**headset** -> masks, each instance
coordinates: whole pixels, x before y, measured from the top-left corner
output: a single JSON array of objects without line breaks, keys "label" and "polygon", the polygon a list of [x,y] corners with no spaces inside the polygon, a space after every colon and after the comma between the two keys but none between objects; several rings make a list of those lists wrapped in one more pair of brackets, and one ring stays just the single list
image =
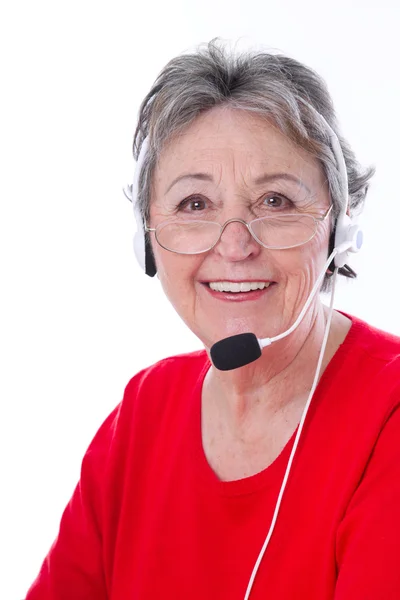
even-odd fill
[{"label": "headset", "polygon": [[[332,149],[342,183],[343,200],[331,240],[331,251],[339,248],[330,266],[331,270],[335,268],[344,268],[351,272],[347,264],[350,253],[358,252],[361,248],[363,241],[363,233],[359,226],[353,222],[348,213],[349,202],[348,197],[348,182],[346,165],[338,137],[322,115],[307,103],[307,105],[328,131]],[[126,197],[132,202],[136,225],[136,231],[134,235],[134,251],[137,261],[146,275],[152,277],[156,275],[157,270],[148,233],[145,230],[144,218],[140,210],[138,199],[139,193],[139,183],[143,165],[148,150],[149,142],[148,137],[143,140],[137,161],[132,184],[125,187],[123,191]]]}]

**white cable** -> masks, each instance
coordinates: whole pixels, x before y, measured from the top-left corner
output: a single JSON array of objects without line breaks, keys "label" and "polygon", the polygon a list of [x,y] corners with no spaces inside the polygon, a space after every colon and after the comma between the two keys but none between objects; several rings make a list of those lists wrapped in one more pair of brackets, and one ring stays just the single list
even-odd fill
[{"label": "white cable", "polygon": [[308,399],[302,413],[297,432],[288,462],[275,507],[270,527],[265,540],[252,571],[247,587],[244,600],[248,600],[260,565],[274,530],[286,486],[300,438],[313,395],[317,385],[321,368],[323,358],[329,334],[332,317],[337,274],[338,268],[334,269],[331,297],[326,327],[324,337],[321,348],[315,375]]},{"label": "white cable", "polygon": [[[289,329],[282,333],[272,338],[258,339],[261,348],[263,348],[270,345],[274,342],[284,338],[293,332],[298,326],[302,320],[312,301],[315,295],[319,289],[320,284],[322,281],[330,264],[337,254],[340,253],[340,248],[335,248],[329,257],[319,275],[317,279],[311,292],[298,317],[294,323]],[[347,250],[348,245],[346,245]]]}]

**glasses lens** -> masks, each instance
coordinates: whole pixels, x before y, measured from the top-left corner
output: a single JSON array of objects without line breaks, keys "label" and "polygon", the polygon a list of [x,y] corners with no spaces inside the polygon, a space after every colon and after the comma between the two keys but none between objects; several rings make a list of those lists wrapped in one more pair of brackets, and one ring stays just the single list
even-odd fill
[{"label": "glasses lens", "polygon": [[161,246],[168,250],[184,254],[197,254],[211,249],[217,241],[219,237],[221,229],[220,225],[217,223],[202,221],[174,221],[164,223],[157,227],[156,232],[156,239]]},{"label": "glasses lens", "polygon": [[283,249],[301,245],[309,241],[315,235],[317,224],[313,217],[305,215],[282,215],[280,216],[263,218],[254,220],[249,226],[257,240],[263,245],[271,249]]}]

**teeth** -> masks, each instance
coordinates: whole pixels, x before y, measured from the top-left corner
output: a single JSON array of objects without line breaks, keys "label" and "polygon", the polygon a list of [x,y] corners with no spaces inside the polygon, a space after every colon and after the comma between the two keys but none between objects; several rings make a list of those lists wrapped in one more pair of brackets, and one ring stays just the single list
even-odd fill
[{"label": "teeth", "polygon": [[253,291],[259,289],[261,290],[270,286],[270,282],[239,282],[219,281],[217,282],[210,282],[209,285],[212,290],[220,292],[229,292],[233,293]]}]

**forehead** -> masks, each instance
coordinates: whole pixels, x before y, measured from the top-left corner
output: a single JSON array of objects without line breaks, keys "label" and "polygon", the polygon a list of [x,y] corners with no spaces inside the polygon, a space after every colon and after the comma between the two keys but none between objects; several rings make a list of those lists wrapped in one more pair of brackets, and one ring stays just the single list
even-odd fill
[{"label": "forehead", "polygon": [[217,181],[229,176],[244,180],[248,183],[267,173],[271,173],[275,171],[291,173],[310,184],[321,185],[325,179],[324,173],[319,161],[293,142],[274,125],[258,114],[226,107],[216,107],[199,116],[185,129],[169,141],[161,152],[154,175],[153,183],[156,188],[164,188],[174,179],[186,173],[198,172],[209,174]]}]

